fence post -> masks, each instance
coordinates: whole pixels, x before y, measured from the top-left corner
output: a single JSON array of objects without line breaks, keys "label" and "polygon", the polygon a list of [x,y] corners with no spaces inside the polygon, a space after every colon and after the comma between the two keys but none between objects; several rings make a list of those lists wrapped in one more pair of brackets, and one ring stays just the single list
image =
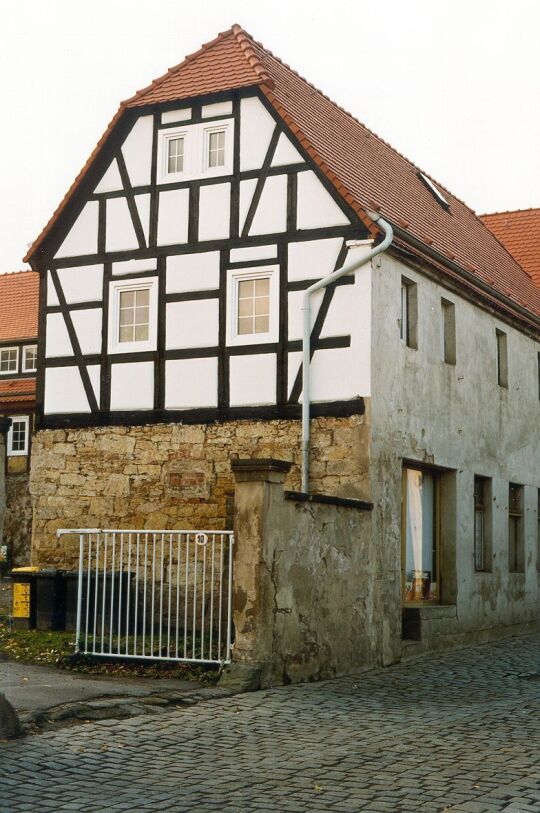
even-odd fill
[{"label": "fence post", "polygon": [[[236,481],[235,500],[235,557],[233,583],[233,620],[235,628],[235,638],[232,673],[236,669],[239,682],[245,679],[244,688],[255,688],[272,680],[273,670],[273,645],[275,597],[272,556],[269,545],[270,536],[280,533],[279,513],[284,499],[284,482],[292,464],[286,461],[270,459],[237,459],[230,463]],[[244,678],[239,676],[243,670]]]}]

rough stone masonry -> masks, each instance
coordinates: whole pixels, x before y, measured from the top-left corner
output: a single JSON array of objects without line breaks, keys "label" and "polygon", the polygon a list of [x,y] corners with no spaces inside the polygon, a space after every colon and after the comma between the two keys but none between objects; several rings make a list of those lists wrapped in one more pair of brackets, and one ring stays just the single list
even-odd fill
[{"label": "rough stone masonry", "polygon": [[[236,421],[198,425],[162,424],[133,427],[109,427],[38,431],[34,437],[30,486],[33,508],[32,564],[75,568],[77,551],[70,540],[58,542],[55,531],[61,527],[176,529],[185,528],[225,529],[232,527],[234,484],[230,464],[233,458],[271,457],[295,462],[285,484],[288,489],[298,489],[300,484],[300,422],[292,420]],[[313,420],[313,443],[311,473],[313,489],[325,493],[369,499],[368,458],[369,419],[365,415],[345,418],[318,418]]]}]

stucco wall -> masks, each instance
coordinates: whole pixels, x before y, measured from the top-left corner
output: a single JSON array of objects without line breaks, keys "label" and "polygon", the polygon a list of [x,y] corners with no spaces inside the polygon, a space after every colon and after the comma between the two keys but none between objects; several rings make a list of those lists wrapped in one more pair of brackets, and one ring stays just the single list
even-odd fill
[{"label": "stucco wall", "polygon": [[[109,427],[90,429],[51,430],[37,432],[32,442],[31,490],[33,502],[33,527],[32,560],[34,564],[75,565],[75,552],[72,542],[57,542],[55,532],[59,527],[122,528],[231,528],[234,485],[229,462],[235,457],[280,457],[296,461],[287,481],[290,488],[299,488],[300,421],[243,421],[195,425],[165,424],[137,427]],[[369,489],[367,470],[368,424],[364,415],[347,418],[318,418],[313,421],[312,483],[317,491],[365,498]]]},{"label": "stucco wall", "polygon": [[[386,620],[385,648],[390,661],[400,650],[401,487],[402,461],[406,459],[442,467],[441,505],[442,603],[457,604],[457,615],[444,632],[452,634],[532,621],[538,617],[537,537],[537,490],[540,485],[540,410],[537,361],[540,345],[506,323],[386,253],[376,262],[373,275],[373,309],[379,318],[373,320],[372,349],[372,482],[374,506],[374,533],[379,556],[378,571],[386,586],[381,614]],[[475,474],[493,478],[493,572],[475,573],[473,559],[473,483]],[[508,483],[524,484],[526,572],[508,573]],[[403,345],[399,333],[401,275],[418,284],[418,350]],[[457,364],[447,364],[441,359],[441,296],[455,303]],[[509,389],[497,385],[495,328],[508,333]]]},{"label": "stucco wall", "polygon": [[235,630],[234,662],[259,667],[261,686],[328,678],[373,666],[380,661],[379,625],[375,617],[377,582],[373,565],[373,550],[371,536],[371,512],[357,507],[287,499],[283,487],[284,473],[271,464],[256,469],[257,461],[248,461],[248,470],[236,467],[235,548],[233,609]]}]

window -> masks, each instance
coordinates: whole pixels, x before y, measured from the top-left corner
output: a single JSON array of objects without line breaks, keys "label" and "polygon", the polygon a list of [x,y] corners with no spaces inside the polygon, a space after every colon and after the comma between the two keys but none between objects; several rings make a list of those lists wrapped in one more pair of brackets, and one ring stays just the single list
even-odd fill
[{"label": "window", "polygon": [[509,568],[510,572],[520,572],[524,571],[524,545],[523,522],[523,486],[510,483],[509,488]]},{"label": "window", "polygon": [[279,270],[277,266],[270,266],[265,268],[255,269],[245,269],[229,272],[228,287],[228,304],[227,339],[229,344],[252,344],[273,342],[278,340],[279,324]]},{"label": "window", "polygon": [[270,280],[268,276],[259,278],[240,280],[238,284],[237,331],[238,335],[259,334],[266,334],[269,330],[270,306]]},{"label": "window", "polygon": [[16,373],[18,370],[19,347],[0,348],[0,374],[5,375],[11,373]]},{"label": "window", "polygon": [[163,183],[188,180],[196,178],[232,174],[233,163],[234,122],[232,117],[218,121],[189,124],[163,128],[159,131],[158,146],[158,182]]},{"label": "window", "polygon": [[25,346],[23,349],[23,365],[22,372],[35,372],[37,368],[37,348],[36,344],[31,346]]},{"label": "window", "polygon": [[444,362],[450,364],[455,365],[456,361],[456,339],[455,316],[455,304],[443,298],[441,301],[441,354]]},{"label": "window", "polygon": [[29,416],[11,416],[12,423],[8,433],[7,448],[7,452],[8,456],[23,456],[28,454],[29,430]]},{"label": "window", "polygon": [[476,476],[474,478],[474,567],[477,572],[491,571],[491,481],[487,478]]},{"label": "window", "polygon": [[208,167],[221,167],[225,165],[225,130],[220,130],[218,131],[210,132],[208,142]]},{"label": "window", "polygon": [[508,362],[507,339],[507,335],[498,329],[496,329],[497,353],[497,377],[498,385],[505,388],[508,388]]},{"label": "window", "polygon": [[405,603],[412,604],[439,601],[438,504],[439,481],[436,472],[404,467],[403,480],[403,594]]},{"label": "window", "polygon": [[184,137],[169,138],[167,142],[168,156],[168,165],[167,170],[169,174],[182,172],[184,168]]},{"label": "window", "polygon": [[156,349],[157,334],[157,278],[146,278],[110,282],[110,288],[109,335],[108,340],[109,352],[115,353],[148,351]]},{"label": "window", "polygon": [[405,345],[415,349],[418,347],[417,340],[417,285],[403,276],[401,279],[401,296],[399,326],[400,328],[400,339]]},{"label": "window", "polygon": [[149,335],[149,308],[150,292],[148,288],[142,288],[138,289],[119,291],[119,330],[118,341],[122,343],[127,342],[148,341]]}]

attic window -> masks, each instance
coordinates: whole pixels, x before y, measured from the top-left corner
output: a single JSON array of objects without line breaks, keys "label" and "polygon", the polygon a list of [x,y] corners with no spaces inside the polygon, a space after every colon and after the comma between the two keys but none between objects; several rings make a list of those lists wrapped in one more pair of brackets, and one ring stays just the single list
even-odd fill
[{"label": "attic window", "polygon": [[417,172],[418,177],[438,202],[445,210],[449,211],[449,203],[439,190],[433,183],[430,179],[421,172]]}]

